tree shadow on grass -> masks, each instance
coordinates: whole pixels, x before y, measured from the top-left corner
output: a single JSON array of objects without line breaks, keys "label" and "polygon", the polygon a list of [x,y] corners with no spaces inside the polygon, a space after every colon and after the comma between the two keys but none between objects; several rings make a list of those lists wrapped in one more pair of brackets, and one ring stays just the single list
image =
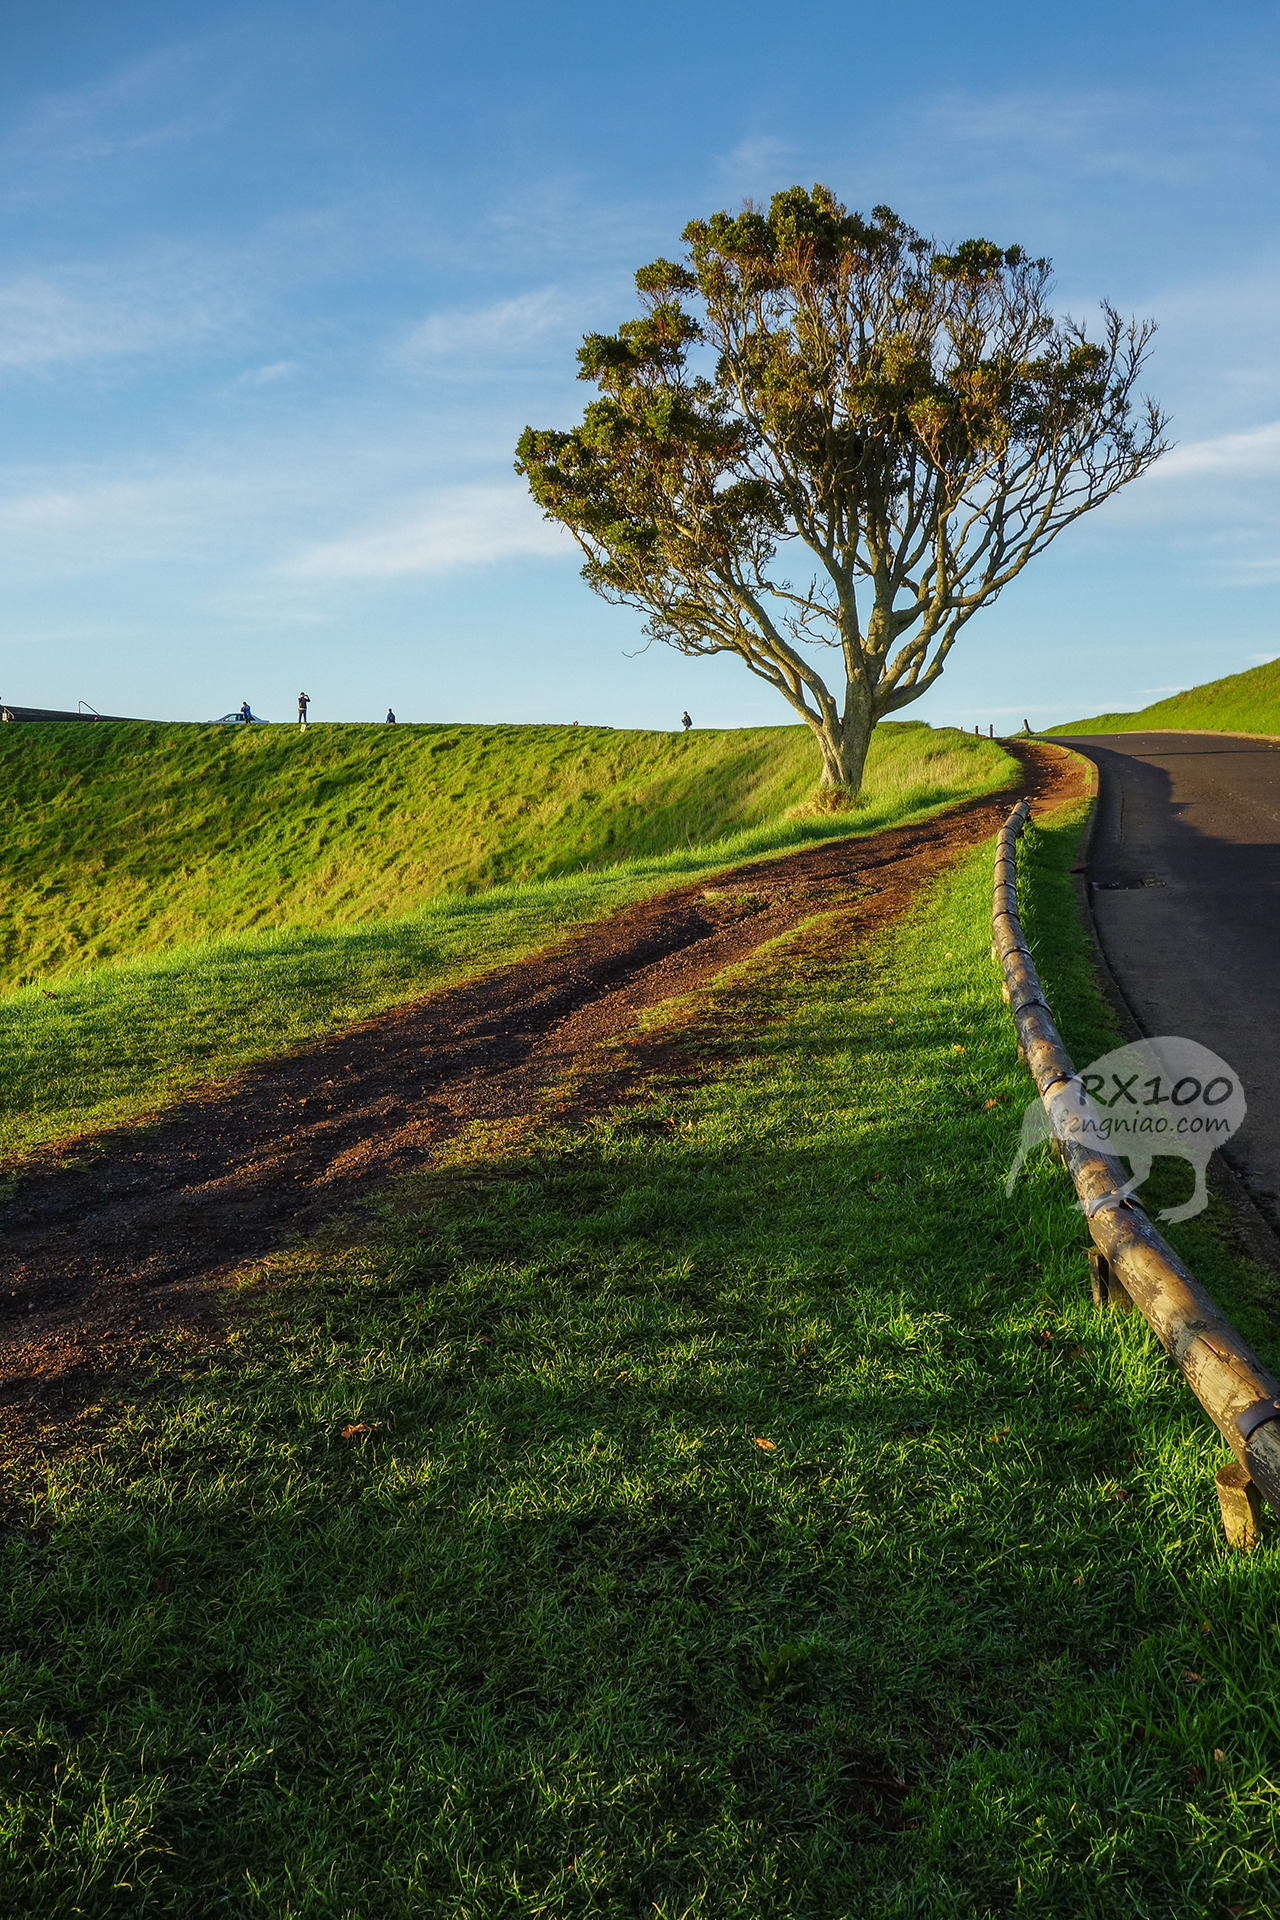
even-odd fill
[{"label": "tree shadow on grass", "polygon": [[[935,1166],[936,1127],[897,1130],[898,1165],[866,1166],[853,1142],[785,1147],[745,1126],[717,1148],[665,1139],[661,1111],[604,1122],[582,1139],[404,1182],[383,1196],[378,1222],[340,1225],[290,1261],[243,1328],[240,1360],[140,1405],[92,1472],[55,1467],[46,1525],[9,1543],[27,1637],[15,1648],[17,1749],[72,1751],[79,1778],[116,1798],[162,1770],[151,1827],[168,1893],[315,1877],[367,1912],[396,1911],[406,1897],[472,1902],[469,1912],[698,1910],[706,1889],[747,1870],[741,1912],[843,1915],[946,1862],[961,1890],[1012,1877],[1034,1858],[1034,1816],[991,1824],[982,1770],[1002,1755],[1053,1813],[1066,1790],[1127,1791],[1132,1821],[1116,1841],[1122,1872],[1159,1905],[1190,1844],[1174,1821],[1166,1866],[1154,1866],[1141,1836],[1189,1765],[1178,1736],[1122,1745],[1087,1730],[1134,1722],[1176,1728],[1189,1684],[1187,1556],[1203,1555],[1203,1526],[1170,1505],[1174,1468],[1196,1446],[1181,1389],[1132,1330],[1097,1320],[1075,1289],[1081,1234],[1057,1182],[1033,1173],[1030,1240],[1001,1196],[1002,1151],[968,1119],[967,1179],[936,1189],[902,1170]],[[1243,1631],[1257,1582],[1216,1600]],[[986,1833],[982,1858],[964,1856],[956,1809]]]}]

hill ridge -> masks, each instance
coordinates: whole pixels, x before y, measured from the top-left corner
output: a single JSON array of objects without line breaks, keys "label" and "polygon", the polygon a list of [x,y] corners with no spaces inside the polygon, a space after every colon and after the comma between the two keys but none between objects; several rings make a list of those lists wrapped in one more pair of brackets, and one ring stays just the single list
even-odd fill
[{"label": "hill ridge", "polygon": [[1280,657],[1246,670],[1187,689],[1132,712],[1112,712],[1069,722],[1043,731],[1051,735],[1152,731],[1195,731],[1240,733],[1266,737],[1280,736]]}]

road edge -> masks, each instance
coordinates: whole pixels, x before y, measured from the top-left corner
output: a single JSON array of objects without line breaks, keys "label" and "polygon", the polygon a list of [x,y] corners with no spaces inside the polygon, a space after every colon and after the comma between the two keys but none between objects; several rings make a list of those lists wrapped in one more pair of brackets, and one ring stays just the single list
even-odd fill
[{"label": "road edge", "polygon": [[[1091,770],[1090,807],[1071,876],[1102,992],[1116,1017],[1126,1042],[1148,1038],[1110,965],[1094,916],[1088,871],[1099,813],[1100,769],[1088,756],[1064,744],[1061,736],[1051,742],[1086,763]],[[1245,1251],[1256,1261],[1280,1276],[1280,1238],[1252,1197],[1240,1175],[1218,1149],[1209,1163],[1209,1178],[1226,1203]]]}]

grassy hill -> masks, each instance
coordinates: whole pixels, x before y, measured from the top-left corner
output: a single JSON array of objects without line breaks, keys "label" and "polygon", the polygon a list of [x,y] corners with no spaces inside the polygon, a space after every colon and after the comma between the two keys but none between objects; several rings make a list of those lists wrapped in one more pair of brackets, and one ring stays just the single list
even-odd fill
[{"label": "grassy hill", "polygon": [[1135,712],[1103,714],[1052,728],[1054,734],[1082,734],[1152,730],[1200,729],[1280,736],[1280,658],[1252,669],[1189,689]]},{"label": "grassy hill", "polygon": [[[1083,1227],[1070,1182],[1045,1151],[1006,1202],[1003,1184],[1029,1089],[989,960],[991,851],[983,848],[855,951],[814,922],[684,1008],[674,1032],[699,1065],[658,1069],[643,1091],[566,1128],[548,1116],[472,1137],[312,1242],[242,1269],[225,1344],[177,1334],[151,1380],[107,1378],[79,1440],[7,1475],[0,1618],[5,1797],[0,1882],[14,1917],[537,1920],[642,1914],[654,1920],[1139,1920],[1222,1920],[1279,1913],[1275,1705],[1280,1683],[1275,1522],[1252,1555],[1225,1550],[1211,1479],[1226,1450],[1137,1314],[1098,1313],[1081,1284]],[[1081,1061],[1117,1043],[1074,903],[1080,807],[1027,833],[1020,857],[1024,910],[1057,1019]],[[1179,1250],[1275,1367],[1265,1275],[1228,1256],[1208,1214],[1174,1229]],[[1167,1166],[1166,1205],[1185,1194],[1187,1169]]]},{"label": "grassy hill", "polygon": [[[601,868],[708,845],[779,820],[814,786],[818,757],[804,727],[668,733],[546,726],[432,727],[317,726],[308,731],[125,723],[96,726],[24,725],[0,729],[0,874],[0,990],[63,975],[73,967],[256,930],[343,928],[413,911],[430,899]],[[880,729],[872,753],[864,799],[865,822],[997,784],[1007,763],[998,749],[959,733],[908,723]]]},{"label": "grassy hill", "polygon": [[805,812],[817,761],[803,728],[675,735],[562,728],[342,728],[244,733],[174,726],[20,726],[0,729],[0,874],[0,1159],[8,1166],[51,1143],[158,1112],[177,1097],[335,1030],[538,949],[638,898],[750,858],[845,833],[873,831],[1017,780],[1016,765],[997,743],[908,722],[878,729],[857,809],[838,815]]}]

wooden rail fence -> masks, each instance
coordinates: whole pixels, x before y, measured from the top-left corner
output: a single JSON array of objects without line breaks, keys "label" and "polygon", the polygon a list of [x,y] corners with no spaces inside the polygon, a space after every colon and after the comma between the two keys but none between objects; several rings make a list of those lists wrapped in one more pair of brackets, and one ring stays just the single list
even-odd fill
[{"label": "wooden rail fence", "polygon": [[[1063,1138],[1052,1136],[1074,1183],[1092,1237],[1089,1259],[1094,1298],[1100,1305],[1139,1310],[1236,1457],[1215,1477],[1223,1522],[1229,1543],[1250,1548],[1257,1540],[1259,1491],[1280,1514],[1280,1384],[1264,1367],[1151,1222],[1135,1198],[1122,1195],[1129,1176],[1119,1160],[1069,1131]],[[1003,971],[1003,992],[1018,1032],[1019,1057],[1025,1061],[1054,1129],[1053,1095],[1079,1076],[1052,1021],[1018,915],[1016,844],[1031,810],[1025,800],[1013,809],[999,836],[995,866],[992,923],[992,953]]]}]

